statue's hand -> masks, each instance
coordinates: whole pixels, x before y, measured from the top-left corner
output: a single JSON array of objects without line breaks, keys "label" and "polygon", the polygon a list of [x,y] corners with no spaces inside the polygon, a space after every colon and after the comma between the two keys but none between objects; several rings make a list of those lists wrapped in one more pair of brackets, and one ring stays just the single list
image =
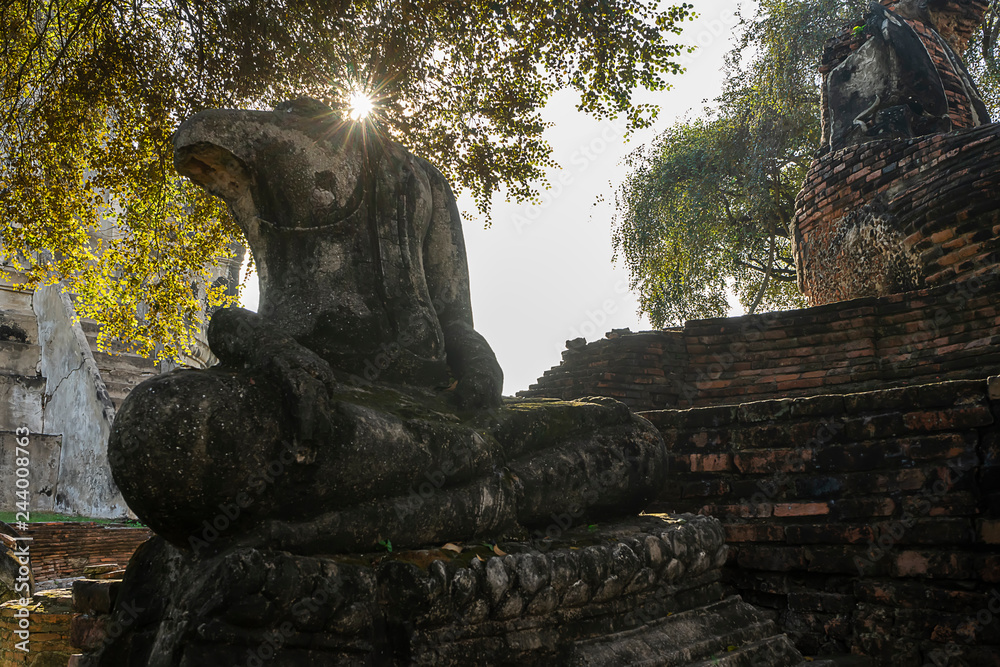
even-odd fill
[{"label": "statue's hand", "polygon": [[460,379],[455,389],[455,395],[458,405],[464,409],[497,408],[501,403],[502,381],[502,374],[498,375],[487,371],[474,371],[467,374]]},{"label": "statue's hand", "polygon": [[328,439],[331,432],[330,419],[330,393],[336,384],[333,370],[323,358],[290,337],[283,337],[270,330],[256,313],[238,307],[217,311],[212,319],[208,332],[210,347],[225,365],[260,373],[275,381],[281,389],[283,401],[295,417],[298,440],[303,443]]},{"label": "statue's hand", "polygon": [[293,386],[305,386],[315,380],[329,389],[335,384],[334,374],[329,364],[313,351],[303,346],[288,336],[281,336],[267,326],[257,313],[240,308],[228,308],[217,311],[212,317],[208,332],[209,346],[224,364],[233,367],[272,371]]},{"label": "statue's hand", "polygon": [[453,374],[458,380],[455,390],[456,401],[461,408],[470,409],[492,408],[500,406],[503,381],[503,373],[492,350],[484,338],[466,322],[458,322],[443,327],[449,364]]},{"label": "statue's hand", "polygon": [[333,371],[328,362],[311,350],[292,340],[264,340],[257,345],[251,367],[259,370],[276,380],[282,388],[286,405],[295,417],[296,433],[301,444],[329,442],[332,434],[330,393],[336,383]]},{"label": "statue's hand", "polygon": [[298,394],[310,387],[321,387],[328,392],[337,384],[331,367],[327,361],[311,350],[291,339],[266,339],[256,344],[250,367],[272,372],[285,381],[286,385]]}]

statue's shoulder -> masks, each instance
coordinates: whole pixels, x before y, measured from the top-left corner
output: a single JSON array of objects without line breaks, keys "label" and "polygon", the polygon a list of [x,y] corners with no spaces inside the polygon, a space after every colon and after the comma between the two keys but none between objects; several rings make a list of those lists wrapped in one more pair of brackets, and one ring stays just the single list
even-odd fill
[{"label": "statue's shoulder", "polygon": [[447,179],[439,169],[429,160],[413,152],[405,145],[383,135],[382,139],[383,143],[382,153],[390,161],[403,169],[418,173],[426,177],[431,184],[447,183]]}]

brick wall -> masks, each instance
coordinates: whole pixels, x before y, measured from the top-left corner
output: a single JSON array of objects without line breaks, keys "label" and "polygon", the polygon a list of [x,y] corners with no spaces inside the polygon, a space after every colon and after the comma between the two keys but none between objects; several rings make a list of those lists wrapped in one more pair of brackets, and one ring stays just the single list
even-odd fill
[{"label": "brick wall", "polygon": [[788,396],[852,392],[951,379],[983,378],[1000,372],[1000,310],[995,296],[1000,289],[1000,277],[986,274],[965,282],[884,297],[860,299],[812,308],[751,316],[690,321],[680,330],[617,335],[564,353],[564,361],[518,395],[569,399],[587,395],[611,396],[622,400],[636,410],[725,404]]},{"label": "brick wall", "polygon": [[777,610],[782,627],[806,654],[853,651],[876,658],[879,665],[1000,665],[1000,428],[1000,382],[980,380],[950,382],[862,393],[775,400],[724,406],[642,413],[661,430],[671,452],[671,480],[649,511],[710,513],[724,523],[730,548],[728,577],[747,600]]},{"label": "brick wall", "polygon": [[843,216],[874,204],[899,238],[889,240],[894,250],[916,266],[918,285],[932,286],[963,280],[996,267],[1000,255],[1000,201],[994,195],[1000,188],[1000,124],[990,124],[967,130],[906,140],[878,140],[828,153],[814,162],[798,195],[793,228],[800,287],[817,305],[864,295],[869,287],[858,284],[857,273],[865,271],[850,254],[830,256],[844,234]]},{"label": "brick wall", "polygon": [[612,332],[604,339],[585,345],[570,340],[571,347],[562,353],[563,362],[545,373],[531,389],[518,395],[570,399],[586,396],[611,396],[636,409],[649,409],[653,406],[676,405],[681,397],[683,374],[687,362],[684,335],[680,329],[634,333],[628,332]]},{"label": "brick wall", "polygon": [[22,536],[33,537],[30,548],[33,572],[36,582],[84,576],[84,568],[99,565],[118,564],[125,567],[137,547],[153,534],[147,528],[98,524],[90,522],[55,522],[29,524],[29,529],[20,532]]},{"label": "brick wall", "polygon": [[[960,55],[964,54],[969,41],[973,34],[980,29],[989,4],[989,0],[932,0],[927,4],[931,20],[937,27],[938,31],[956,53]],[[897,4],[899,0],[891,0],[883,3],[891,9]]]},{"label": "brick wall", "polygon": [[77,615],[72,608],[72,597],[69,589],[58,589],[37,593],[28,607],[28,652],[18,649],[17,644],[23,640],[15,632],[22,629],[19,625],[20,618],[15,616],[20,611],[13,601],[0,605],[0,665],[7,667],[37,665],[48,667],[67,664],[71,655],[78,651],[70,645],[70,630],[72,619]]}]

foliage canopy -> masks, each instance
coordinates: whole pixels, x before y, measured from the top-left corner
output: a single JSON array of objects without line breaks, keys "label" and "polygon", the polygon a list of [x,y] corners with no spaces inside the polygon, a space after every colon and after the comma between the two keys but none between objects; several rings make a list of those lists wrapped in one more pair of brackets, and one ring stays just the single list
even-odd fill
[{"label": "foliage canopy", "polygon": [[[169,137],[179,122],[199,109],[213,107],[265,108],[302,94],[318,98],[342,112],[351,93],[361,89],[376,102],[371,128],[386,133],[435,163],[458,188],[468,189],[487,217],[492,196],[503,190],[512,200],[535,200],[551,160],[540,111],[552,92],[567,86],[580,92],[580,109],[601,117],[625,114],[632,129],[648,126],[656,117],[655,107],[630,103],[634,88],[665,89],[682,48],[670,42],[690,13],[690,4],[666,7],[649,0],[444,1],[440,0],[233,0],[219,3],[196,0],[9,0],[0,9],[0,225],[3,258],[30,262],[32,280],[63,279],[78,296],[80,313],[105,323],[105,333],[136,342],[143,353],[162,343],[162,356],[175,356],[189,341],[200,305],[191,283],[205,283],[205,259],[226,255],[241,235],[217,202],[175,175]],[[219,286],[208,297],[213,306],[226,301]]]},{"label": "foliage canopy", "polygon": [[998,43],[1000,39],[1000,0],[991,0],[981,30],[974,33],[965,56],[966,62],[971,74],[977,82],[982,97],[990,111],[991,119],[996,123],[1000,118],[1000,57]]}]

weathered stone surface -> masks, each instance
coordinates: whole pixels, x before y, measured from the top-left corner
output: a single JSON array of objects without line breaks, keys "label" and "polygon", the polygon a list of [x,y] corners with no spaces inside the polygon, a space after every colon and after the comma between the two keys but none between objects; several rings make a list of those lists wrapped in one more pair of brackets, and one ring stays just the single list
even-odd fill
[{"label": "weathered stone surface", "polygon": [[368,550],[387,540],[404,547],[522,530],[559,530],[562,521],[638,513],[664,480],[665,450],[657,432],[618,402],[600,398],[588,402],[500,401],[502,374],[489,345],[473,328],[461,223],[449,185],[434,167],[397,145],[333,120],[329,108],[303,99],[270,112],[206,111],[184,123],[175,136],[177,169],[226,200],[250,241],[261,277],[260,313],[228,308],[214,314],[208,340],[223,365],[204,371],[179,371],[146,381],[130,394],[117,415],[109,447],[114,478],[139,517],[177,547],[211,551],[233,543],[291,550],[301,554]]},{"label": "weathered stone surface", "polygon": [[105,614],[110,613],[117,596],[120,582],[116,580],[77,579],[72,586],[72,597],[74,609],[79,612],[90,614]]},{"label": "weathered stone surface", "polygon": [[770,667],[783,667],[802,664],[802,657],[785,635],[776,635],[774,623],[763,616],[760,611],[737,597],[730,597],[707,606],[658,619],[639,628],[617,633],[611,636],[577,642],[570,650],[567,664],[586,666],[653,665],[662,666],[684,666],[698,664],[707,657],[704,664],[749,665],[766,665]]},{"label": "weathered stone surface", "polygon": [[16,465],[18,459],[27,460],[31,465],[22,467],[29,469],[31,482],[28,488],[27,508],[31,511],[53,511],[55,507],[55,498],[58,487],[60,457],[62,440],[61,436],[11,432],[0,431],[0,460],[10,462],[0,468],[0,506],[12,511],[24,506],[24,491],[17,486],[17,472],[22,466]]},{"label": "weathered stone surface", "polygon": [[[558,534],[570,521],[639,512],[662,484],[665,456],[661,438],[649,425],[626,412],[587,402],[513,401],[491,414],[472,420],[447,419],[448,403],[431,395],[359,388],[338,403],[335,426],[343,435],[326,447],[292,447],[284,439],[278,425],[290,421],[263,377],[253,383],[254,393],[244,392],[238,376],[219,371],[188,371],[162,376],[137,388],[128,400],[145,408],[122,411],[115,423],[121,465],[119,485],[140,517],[174,544],[199,553],[244,540],[303,553],[356,551],[377,548],[380,540],[411,548],[428,543],[522,531]],[[222,397],[214,411],[202,413],[197,408],[211,395]],[[193,443],[178,448],[165,443]]]},{"label": "weathered stone surface", "polygon": [[[0,342],[9,341],[24,344],[32,343],[36,342],[37,336],[37,331],[33,322],[22,316],[12,313],[0,312]],[[29,336],[28,332],[29,326],[32,330],[33,335]]]},{"label": "weathered stone surface", "polygon": [[[235,547],[211,557],[194,559],[159,538],[145,544],[129,566],[112,620],[126,628],[91,665],[125,667],[150,664],[209,665],[253,664],[254,655],[281,665],[348,664],[629,664],[612,660],[626,645],[633,656],[644,645],[649,665],[687,664],[733,647],[755,653],[762,639],[773,645],[774,665],[797,664],[801,658],[760,614],[737,598],[724,599],[717,568],[679,580],[671,578],[666,558],[651,562],[628,546],[658,540],[664,556],[695,569],[699,553],[714,552],[723,545],[721,528],[713,518],[688,515],[675,518],[642,516],[625,523],[570,528],[557,538],[499,542],[506,555],[481,544],[460,544],[461,552],[438,549],[429,565],[426,551],[339,556],[297,556],[285,552]],[[624,581],[652,580],[638,590],[619,587],[602,597],[595,593],[595,572]],[[685,545],[685,554],[677,554],[668,544]],[[551,586],[538,578],[551,571]]]},{"label": "weathered stone surface", "polygon": [[32,302],[37,319],[39,340],[42,348],[40,370],[45,379],[44,432],[62,434],[58,457],[53,461],[58,471],[58,484],[53,487],[55,509],[62,512],[96,517],[121,518],[128,516],[128,508],[113,481],[107,458],[107,443],[115,411],[89,345],[76,317],[69,295],[62,292],[61,285],[49,285],[35,291]]},{"label": "weathered stone surface", "polygon": [[952,128],[948,115],[948,100],[938,71],[916,31],[900,17],[880,4],[872,3],[866,25],[867,32],[872,36],[831,71],[825,81],[831,126],[830,147],[835,149],[876,138],[904,138],[947,131]]}]

